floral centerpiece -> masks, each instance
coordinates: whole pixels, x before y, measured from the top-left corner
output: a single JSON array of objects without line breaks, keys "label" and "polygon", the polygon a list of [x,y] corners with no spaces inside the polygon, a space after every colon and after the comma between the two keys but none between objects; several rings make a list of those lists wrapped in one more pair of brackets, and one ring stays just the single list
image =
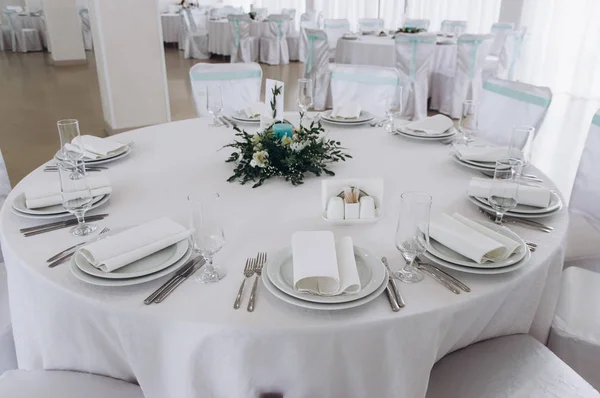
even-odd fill
[{"label": "floral centerpiece", "polygon": [[251,20],[256,20],[257,14],[257,13],[252,11],[248,13],[249,16]]},{"label": "floral centerpiece", "polygon": [[[238,180],[242,185],[252,181],[254,188],[261,186],[268,179],[274,177],[282,177],[296,186],[302,184],[307,172],[319,176],[323,174],[332,176],[336,174],[327,167],[334,163],[353,157],[344,152],[340,141],[324,138],[324,130],[320,122],[312,122],[308,128],[300,123],[299,127],[292,128],[290,133],[281,134],[276,127],[279,123],[272,124],[262,131],[252,135],[235,126],[237,140],[225,146],[235,149],[226,161],[235,164],[234,173],[227,181],[231,182]],[[273,100],[269,103],[275,115],[275,101],[277,88],[273,88]]]},{"label": "floral centerpiece", "polygon": [[421,28],[409,27],[403,27],[405,28],[401,28],[397,29],[395,33],[407,33],[412,34],[417,33],[426,32],[426,29]]}]

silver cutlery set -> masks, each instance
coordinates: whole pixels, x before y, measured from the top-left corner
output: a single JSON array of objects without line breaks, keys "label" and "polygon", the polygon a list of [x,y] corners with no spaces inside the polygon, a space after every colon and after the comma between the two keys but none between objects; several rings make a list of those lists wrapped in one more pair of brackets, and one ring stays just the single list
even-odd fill
[{"label": "silver cutlery set", "polygon": [[249,312],[253,312],[255,304],[258,282],[262,273],[262,269],[267,260],[267,253],[263,252],[259,252],[256,258],[248,258],[243,271],[244,278],[241,284],[234,302],[233,309],[239,309],[242,301],[245,284],[247,279],[248,279],[255,275],[255,279],[252,288],[248,303],[247,310]]},{"label": "silver cutlery set", "polygon": [[219,119],[224,125],[228,127],[235,128],[237,127],[237,124],[231,119],[225,116],[221,116]]},{"label": "silver cutlery set", "polygon": [[[86,172],[100,172],[109,168],[105,166],[102,166],[84,165],[86,166],[85,167]],[[44,172],[58,172],[58,165],[48,165],[44,167]]]},{"label": "silver cutlery set", "polygon": [[144,304],[149,305],[153,303],[159,304],[163,301],[178,287],[197,271],[204,266],[205,260],[201,257],[197,257],[190,260],[186,263],[166,282],[162,285],[144,300]]},{"label": "silver cutlery set", "polygon": [[[54,222],[37,226],[31,227],[23,228],[19,230],[25,237],[29,237],[70,227],[74,226],[78,224],[77,218],[70,218],[70,219],[63,221]],[[93,222],[102,220],[109,215],[106,213],[103,214],[88,216],[85,218],[86,222]]]},{"label": "silver cutlery set", "polygon": [[418,269],[424,272],[449,290],[456,294],[460,294],[461,290],[465,292],[469,292],[472,290],[470,288],[458,279],[436,266],[432,264],[421,261],[415,261],[414,266]]}]

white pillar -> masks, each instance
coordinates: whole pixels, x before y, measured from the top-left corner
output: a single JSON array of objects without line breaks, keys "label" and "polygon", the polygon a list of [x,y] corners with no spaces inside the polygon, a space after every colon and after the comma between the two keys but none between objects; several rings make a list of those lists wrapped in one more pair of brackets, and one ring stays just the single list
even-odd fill
[{"label": "white pillar", "polygon": [[515,24],[515,26],[520,26],[521,17],[522,11],[524,4],[524,0],[502,0],[500,9],[499,22],[511,22]]},{"label": "white pillar", "polygon": [[105,123],[107,132],[111,134],[132,128],[162,123],[170,121],[170,114],[165,59],[157,0],[88,0],[97,69]]},{"label": "white pillar", "polygon": [[46,26],[46,31],[52,58],[55,65],[64,65],[81,64],[87,62],[83,41],[81,22],[76,4],[76,0],[42,0],[42,4]]}]

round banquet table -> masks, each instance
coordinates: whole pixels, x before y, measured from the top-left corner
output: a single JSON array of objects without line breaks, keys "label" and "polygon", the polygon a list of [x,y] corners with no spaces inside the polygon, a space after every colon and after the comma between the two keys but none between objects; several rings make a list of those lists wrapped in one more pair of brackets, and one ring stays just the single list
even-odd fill
[{"label": "round banquet table", "polygon": [[[394,47],[394,40],[390,37],[364,36],[360,36],[355,40],[339,39],[336,48],[335,62],[343,64],[371,65],[389,67],[395,67],[396,63],[396,55]],[[444,72],[447,75],[453,76],[456,62],[457,45],[439,39],[435,49],[432,71]]]},{"label": "round banquet table", "polygon": [[407,306],[399,312],[392,312],[386,294],[358,308],[338,311],[317,311],[299,308],[278,300],[260,284],[254,313],[246,312],[248,287],[241,310],[232,309],[246,259],[263,250],[271,256],[289,245],[294,230],[332,230],[336,237],[351,236],[355,244],[389,260],[394,269],[403,262],[394,245],[399,195],[406,190],[423,190],[433,195],[433,213],[458,211],[467,216],[484,219],[464,195],[470,177],[477,174],[454,163],[448,155],[449,147],[436,142],[411,141],[371,127],[339,128],[327,126],[328,136],[340,140],[354,158],[333,167],[337,178],[380,177],[384,179],[383,217],[377,224],[359,227],[333,227],[321,219],[321,178],[309,177],[297,188],[282,180],[269,181],[259,188],[226,182],[233,168],[224,162],[230,151],[219,149],[235,137],[232,129],[208,127],[208,117],[148,127],[108,138],[136,144],[131,155],[108,165],[114,193],[108,203],[92,213],[107,212],[111,215],[98,225],[114,228],[129,226],[166,216],[187,226],[185,198],[189,193],[219,192],[227,212],[223,219],[227,244],[215,258],[229,273],[220,283],[205,285],[189,280],[162,303],[146,306],[141,302],[166,279],[126,288],[96,287],[74,278],[66,264],[49,270],[44,259],[77,242],[66,229],[24,239],[18,229],[40,223],[14,215],[9,206],[16,195],[37,182],[58,177],[39,168],[21,181],[13,190],[0,214],[0,231],[8,276],[10,303],[19,367],[25,369],[70,369],[139,382],[146,398],[253,397],[262,392],[283,392],[287,397],[425,397],[431,366],[445,354],[484,339],[518,333],[529,333],[544,342],[546,338],[558,296],[568,215],[565,209],[548,221],[556,228],[549,234],[510,226],[525,239],[539,244],[527,266],[508,274],[484,276],[451,272],[472,288],[472,292],[455,295],[428,277],[420,284],[399,284]]},{"label": "round banquet table", "polygon": [[[209,52],[215,54],[227,56],[231,55],[230,41],[231,35],[229,25],[227,20],[220,20],[216,21],[208,21],[209,45]],[[261,36],[266,23],[262,22],[252,21],[250,24],[250,36],[257,37]]]},{"label": "round banquet table", "polygon": [[173,13],[166,13],[161,15],[161,21],[163,36],[163,42],[168,43],[178,43],[180,39],[181,21],[181,15]]},{"label": "round banquet table", "polygon": [[15,29],[22,29],[26,28],[33,29],[37,29],[40,40],[44,48],[48,48],[46,37],[46,32],[45,21],[42,16],[30,15],[13,15],[13,21],[15,25]]}]

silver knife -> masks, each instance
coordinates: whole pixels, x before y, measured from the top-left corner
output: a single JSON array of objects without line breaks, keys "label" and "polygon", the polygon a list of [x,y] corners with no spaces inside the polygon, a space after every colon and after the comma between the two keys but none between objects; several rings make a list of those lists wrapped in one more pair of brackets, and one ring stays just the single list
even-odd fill
[{"label": "silver knife", "polygon": [[[70,227],[78,224],[78,221],[70,221],[60,225],[48,228],[35,230],[36,231],[28,232],[23,234],[24,237],[29,237],[41,234],[58,230]],[[86,217],[85,220],[87,222],[94,222],[99,221],[104,219],[106,217],[91,216],[93,217]]]},{"label": "silver knife", "polygon": [[431,271],[430,269],[423,266],[417,262],[413,264],[420,270],[426,273],[439,283],[446,287],[447,288],[451,291],[456,294],[460,294],[460,291],[446,280],[437,274]]},{"label": "silver knife", "polygon": [[233,120],[226,116],[223,116],[223,118],[229,122],[232,126],[233,128],[237,127],[237,125]]},{"label": "silver knife", "polygon": [[400,307],[397,302],[394,294],[392,290],[391,285],[388,280],[388,284],[386,288],[386,292],[393,311],[396,312],[400,311]]},{"label": "silver knife", "polygon": [[180,285],[185,281],[205,264],[205,260],[200,257],[195,260],[194,265],[191,269],[189,269],[183,274],[179,276],[175,279],[173,283],[164,290],[155,298],[153,302],[157,304],[163,301],[168,296]]},{"label": "silver knife", "polygon": [[176,279],[186,273],[189,269],[193,268],[198,258],[193,258],[195,259],[191,259],[186,263],[178,270],[176,272],[169,280],[162,285],[149,296],[144,300],[144,304],[148,305],[152,303],[157,296],[165,289],[171,285]]},{"label": "silver knife", "polygon": [[399,307],[401,308],[405,307],[405,303],[401,295],[397,285],[390,268],[386,257],[382,257],[381,260],[383,264],[384,264],[388,271],[389,277],[389,285],[390,285],[395,297]]},{"label": "silver knife", "polygon": [[[66,223],[77,223],[77,219],[75,218],[71,218],[69,219],[55,222],[31,227],[21,228],[18,232],[25,233],[26,233],[49,228],[63,225]],[[109,215],[107,214],[100,214],[98,215],[88,216],[87,219],[94,218],[105,217]]]},{"label": "silver knife", "polygon": [[220,119],[223,124],[227,127],[231,127],[228,121],[222,116],[221,115]]},{"label": "silver knife", "polygon": [[471,290],[469,287],[456,278],[444,271],[438,267],[432,264],[418,261],[420,265],[425,266],[429,268],[434,272],[437,272],[441,276],[448,279],[449,281],[453,283],[462,290],[466,292],[470,292]]},{"label": "silver knife", "polygon": [[512,221],[521,222],[529,225],[536,226],[540,228],[551,230],[555,229],[554,228],[545,224],[532,220],[519,218],[505,215],[506,216],[502,217],[508,221]]}]

